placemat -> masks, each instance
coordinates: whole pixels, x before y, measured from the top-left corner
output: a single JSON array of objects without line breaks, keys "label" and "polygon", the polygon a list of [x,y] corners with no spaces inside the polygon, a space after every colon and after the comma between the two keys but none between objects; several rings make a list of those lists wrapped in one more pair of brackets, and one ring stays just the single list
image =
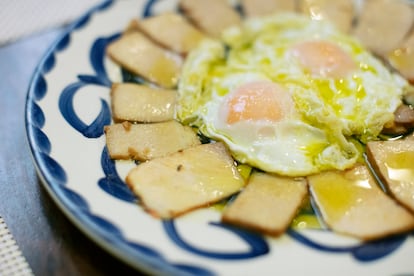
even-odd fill
[{"label": "placemat", "polygon": [[15,241],[6,224],[2,217],[0,217],[0,275],[13,275],[20,276],[33,275],[33,273],[27,262]]},{"label": "placemat", "polygon": [[17,40],[26,36],[52,28],[62,26],[74,20],[95,5],[103,0],[28,0],[0,0],[0,46]]}]

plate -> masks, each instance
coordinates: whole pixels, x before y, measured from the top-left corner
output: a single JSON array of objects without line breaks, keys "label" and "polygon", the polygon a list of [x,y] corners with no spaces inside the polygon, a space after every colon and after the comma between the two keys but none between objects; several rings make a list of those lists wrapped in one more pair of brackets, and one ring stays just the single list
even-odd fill
[{"label": "plate", "polygon": [[309,275],[413,275],[414,269],[411,258],[414,253],[414,235],[410,234],[367,243],[339,236],[327,230],[291,228],[280,238],[271,238],[228,227],[220,223],[220,212],[215,208],[206,208],[174,220],[160,220],[152,218],[139,207],[136,199],[123,183],[123,178],[133,163],[111,161],[106,151],[103,126],[111,123],[109,93],[112,81],[119,73],[105,56],[105,46],[118,37],[131,18],[139,16],[148,16],[164,10],[176,10],[176,1],[142,1],[124,0],[120,1],[106,1],[94,8],[70,26],[60,38],[50,47],[35,71],[28,93],[26,107],[26,125],[28,139],[39,176],[50,195],[71,221],[89,237],[112,254],[138,270],[157,275]]}]

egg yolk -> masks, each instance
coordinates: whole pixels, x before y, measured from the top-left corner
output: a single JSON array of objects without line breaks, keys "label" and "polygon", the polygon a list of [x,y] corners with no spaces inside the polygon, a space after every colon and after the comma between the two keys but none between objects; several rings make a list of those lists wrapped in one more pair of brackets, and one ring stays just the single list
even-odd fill
[{"label": "egg yolk", "polygon": [[346,77],[350,73],[356,69],[357,67],[351,56],[337,45],[326,41],[306,41],[294,45],[290,50],[294,57],[298,58],[299,62],[314,75],[323,77],[340,78]]},{"label": "egg yolk", "polygon": [[277,84],[269,81],[258,81],[241,85],[231,94],[227,104],[228,113],[227,114],[227,123],[232,124],[241,121],[252,121],[265,120],[277,122],[281,120],[294,109],[294,103],[291,96],[284,88]]}]

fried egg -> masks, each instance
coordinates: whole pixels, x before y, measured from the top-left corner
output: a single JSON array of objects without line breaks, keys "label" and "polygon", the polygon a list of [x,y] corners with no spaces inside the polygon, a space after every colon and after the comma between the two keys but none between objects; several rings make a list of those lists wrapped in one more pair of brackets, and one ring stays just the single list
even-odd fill
[{"label": "fried egg", "polygon": [[355,39],[341,33],[327,22],[315,21],[298,14],[279,14],[273,16],[248,20],[240,27],[232,27],[225,31],[221,40],[206,40],[196,49],[190,53],[184,65],[179,87],[179,105],[177,109],[177,118],[186,124],[197,126],[204,135],[226,143],[236,160],[269,172],[292,176],[303,176],[329,169],[343,169],[351,167],[361,155],[361,143],[376,139],[385,124],[393,119],[393,113],[401,102],[401,98],[408,84],[403,78],[390,72],[382,63],[367,51]]}]

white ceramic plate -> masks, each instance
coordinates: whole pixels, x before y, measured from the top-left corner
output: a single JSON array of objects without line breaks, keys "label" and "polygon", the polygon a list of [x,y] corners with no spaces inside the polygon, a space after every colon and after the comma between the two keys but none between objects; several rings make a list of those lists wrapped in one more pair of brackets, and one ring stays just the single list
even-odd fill
[{"label": "white ceramic plate", "polygon": [[105,147],[105,138],[103,134],[103,126],[111,122],[109,99],[110,76],[120,73],[107,60],[104,53],[105,46],[114,39],[133,17],[151,15],[166,9],[175,9],[176,1],[142,1],[124,0],[120,1],[107,1],[78,20],[65,33],[47,52],[34,74],[27,98],[26,117],[27,134],[39,174],[46,188],[67,216],[92,239],[115,256],[140,270],[159,275],[370,275],[413,275],[414,238],[412,234],[364,244],[352,239],[341,237],[325,230],[305,230],[291,229],[283,236],[277,239],[260,236],[241,230],[229,228],[219,223],[220,215],[218,209],[202,209],[176,220],[163,221],[152,218],[137,205],[135,198],[121,181],[132,164],[127,162],[114,162],[109,159]]}]

